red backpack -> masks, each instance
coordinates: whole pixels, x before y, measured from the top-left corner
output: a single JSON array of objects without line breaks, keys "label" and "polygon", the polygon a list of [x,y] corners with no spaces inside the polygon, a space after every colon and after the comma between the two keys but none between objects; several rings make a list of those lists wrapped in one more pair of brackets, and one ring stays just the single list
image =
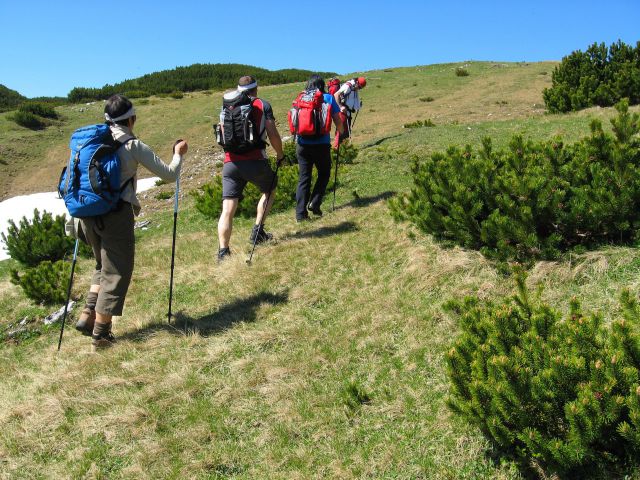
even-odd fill
[{"label": "red backpack", "polygon": [[336,77],[332,77],[327,83],[328,93],[332,95],[333,96],[334,95],[336,91],[338,91],[341,85],[340,79]]},{"label": "red backpack", "polygon": [[331,129],[331,104],[324,101],[323,93],[319,89],[302,91],[293,102],[293,106],[288,113],[289,128],[291,133],[298,136],[322,136],[330,133]]}]

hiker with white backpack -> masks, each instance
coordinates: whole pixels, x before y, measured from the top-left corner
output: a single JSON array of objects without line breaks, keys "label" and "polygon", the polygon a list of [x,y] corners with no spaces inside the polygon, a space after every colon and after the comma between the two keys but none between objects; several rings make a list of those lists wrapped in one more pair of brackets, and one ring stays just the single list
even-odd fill
[{"label": "hiker with white backpack", "polygon": [[351,136],[351,127],[354,119],[354,115],[361,109],[362,105],[358,92],[366,86],[366,81],[365,77],[357,77],[344,82],[334,94],[334,97],[340,108],[341,118],[345,124],[345,131],[338,136],[338,144]]},{"label": "hiker with white backpack", "polygon": [[114,95],[106,101],[104,110],[105,124],[80,128],[72,136],[70,144],[72,150],[69,162],[61,177],[59,190],[71,215],[80,219],[82,234],[92,249],[96,260],[96,264],[85,306],[76,325],[77,330],[92,337],[92,348],[97,349],[111,346],[115,341],[112,331],[112,316],[122,316],[126,296],[133,272],[135,248],[134,231],[134,218],[140,211],[141,207],[136,192],[138,166],[142,165],[154,174],[166,181],[176,181],[182,163],[188,149],[187,142],[180,140],[174,144],[172,161],[167,165],[144,143],[135,137],[133,130],[137,117],[132,103],[123,95]]},{"label": "hiker with white backpack", "polygon": [[[309,220],[309,210],[317,216],[322,216],[321,206],[331,174],[330,134],[332,120],[336,125],[338,132],[343,133],[343,124],[339,115],[340,111],[338,105],[333,97],[325,91],[325,83],[321,76],[313,74],[309,79],[304,90],[298,95],[288,116],[290,131],[296,138],[296,152],[299,169],[299,180],[296,193],[296,221],[301,222]],[[319,175],[311,191],[312,173],[314,165]]]},{"label": "hiker with white backpack", "polygon": [[218,224],[218,237],[219,241],[218,262],[224,260],[231,254],[230,245],[233,218],[247,183],[253,183],[263,194],[258,203],[256,219],[249,240],[253,245],[269,241],[273,236],[264,230],[264,223],[275,198],[275,189],[277,185],[277,172],[273,171],[269,164],[266,149],[268,139],[276,153],[278,167],[284,158],[282,141],[277,129],[271,104],[257,96],[258,88],[257,80],[252,76],[244,76],[239,79],[236,90],[224,93],[219,125],[215,125],[217,142],[224,148],[225,156],[222,172],[222,210]]}]

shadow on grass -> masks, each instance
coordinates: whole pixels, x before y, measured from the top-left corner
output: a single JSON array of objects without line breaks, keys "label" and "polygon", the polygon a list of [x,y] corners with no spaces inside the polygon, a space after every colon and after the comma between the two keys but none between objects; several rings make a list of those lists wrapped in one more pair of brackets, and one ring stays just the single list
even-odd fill
[{"label": "shadow on grass", "polygon": [[316,229],[296,232],[283,236],[282,240],[306,238],[322,238],[343,233],[353,232],[358,230],[358,226],[354,222],[346,221],[339,224],[330,226],[323,227]]},{"label": "shadow on grass", "polygon": [[380,201],[386,200],[396,195],[398,192],[390,191],[386,191],[377,195],[368,197],[359,197],[355,198],[351,201],[345,204],[338,206],[337,209],[347,208],[348,207],[361,208],[369,206]]},{"label": "shadow on grass", "polygon": [[177,312],[171,324],[165,322],[151,324],[144,328],[119,336],[119,339],[137,342],[142,342],[152,334],[158,332],[163,331],[182,336],[185,332],[194,331],[204,337],[215,335],[233,327],[236,323],[245,322],[254,322],[257,317],[257,312],[261,305],[267,303],[273,305],[287,303],[289,296],[287,291],[275,293],[263,291],[245,298],[240,298],[222,306],[212,313],[196,318],[186,315],[182,312]]},{"label": "shadow on grass", "polygon": [[361,148],[363,150],[374,147],[374,146],[378,146],[388,140],[402,136],[402,133],[398,134],[392,135],[385,137],[383,137],[372,142],[364,144]]}]

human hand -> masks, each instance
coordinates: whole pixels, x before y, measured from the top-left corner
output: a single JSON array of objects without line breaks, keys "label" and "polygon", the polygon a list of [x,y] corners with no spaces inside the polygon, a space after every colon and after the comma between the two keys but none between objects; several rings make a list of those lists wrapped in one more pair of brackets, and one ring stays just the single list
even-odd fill
[{"label": "human hand", "polygon": [[176,153],[182,156],[186,154],[188,150],[188,145],[185,140],[179,139],[174,143],[173,150],[174,155]]}]

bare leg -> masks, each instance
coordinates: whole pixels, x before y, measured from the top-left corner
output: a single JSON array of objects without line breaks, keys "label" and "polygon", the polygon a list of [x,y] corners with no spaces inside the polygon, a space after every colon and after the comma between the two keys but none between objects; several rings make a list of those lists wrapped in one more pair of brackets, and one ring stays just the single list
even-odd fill
[{"label": "bare leg", "polygon": [[232,222],[238,205],[239,199],[235,198],[231,198],[229,199],[223,199],[222,212],[218,224],[219,248],[228,248],[232,231]]},{"label": "bare leg", "polygon": [[274,202],[275,198],[275,189],[268,195],[269,199],[265,210],[265,205],[267,194],[263,194],[257,206],[257,214],[255,222],[255,225],[259,225],[260,223],[264,224],[264,220],[268,214]]}]

